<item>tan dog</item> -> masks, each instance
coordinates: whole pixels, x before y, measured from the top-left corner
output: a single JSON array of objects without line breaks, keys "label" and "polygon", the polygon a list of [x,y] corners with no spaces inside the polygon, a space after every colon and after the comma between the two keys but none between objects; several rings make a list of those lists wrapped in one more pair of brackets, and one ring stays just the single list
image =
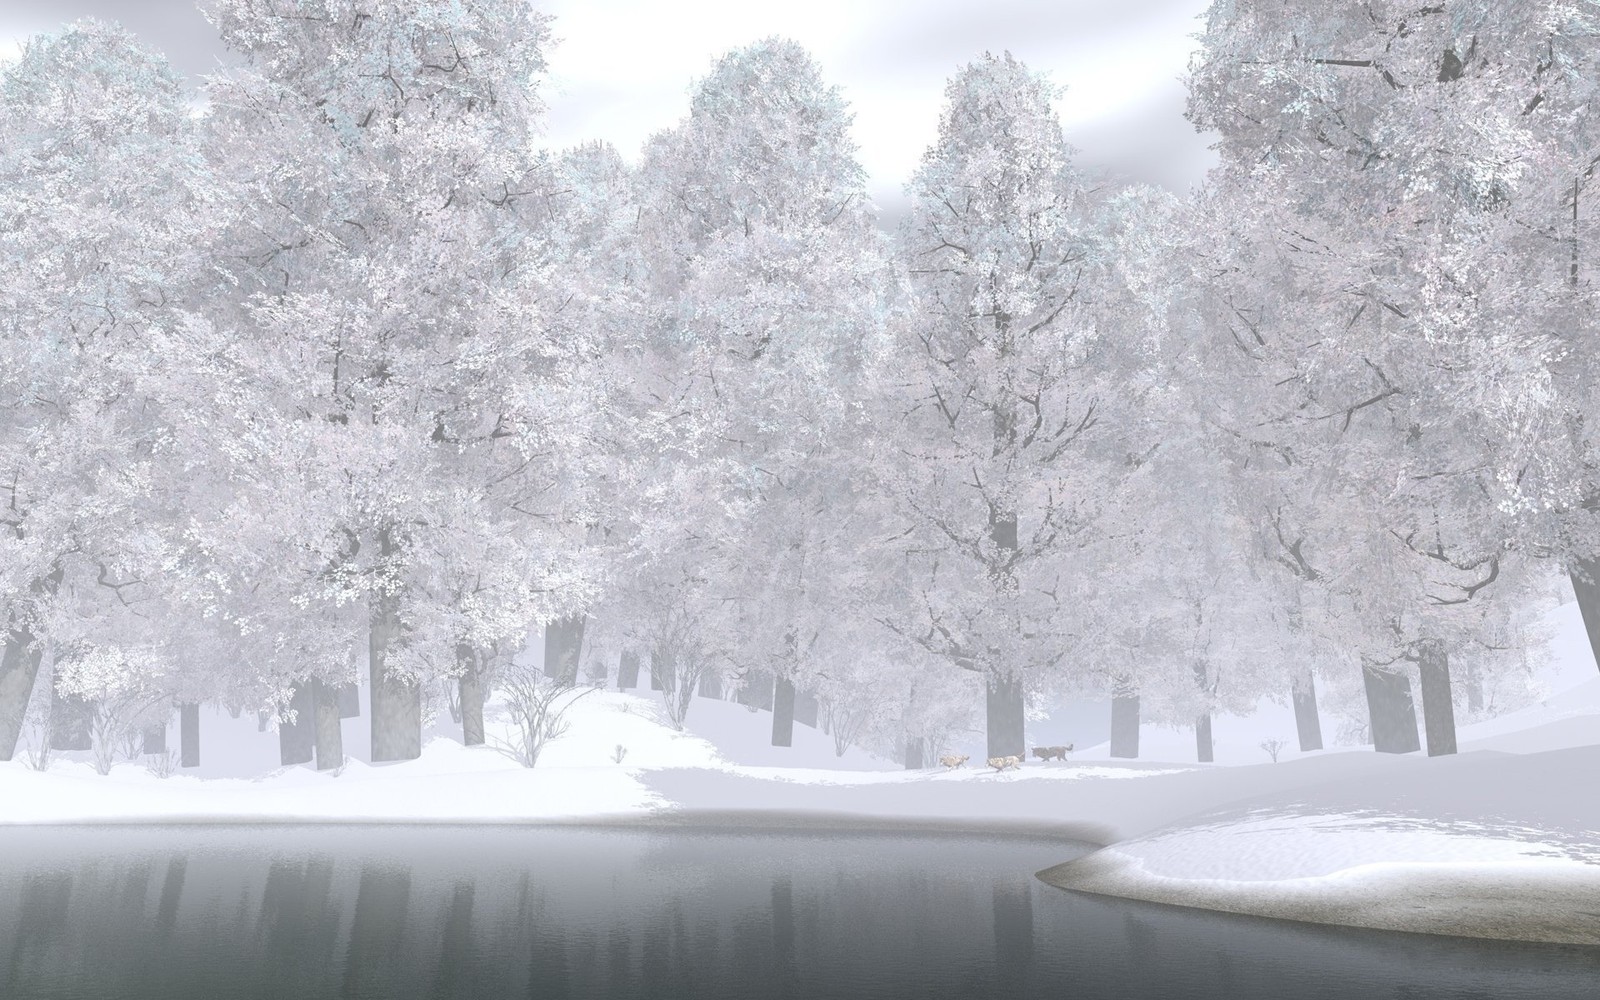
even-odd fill
[{"label": "tan dog", "polygon": [[991,757],[987,759],[987,764],[997,771],[1002,771],[1008,768],[1019,768],[1022,761],[1021,757],[1014,755],[999,757]]},{"label": "tan dog", "polygon": [[939,763],[948,769],[952,769],[962,767],[970,759],[970,755],[946,755],[939,758]]},{"label": "tan dog", "polygon": [[1041,761],[1045,760],[1056,759],[1063,761],[1067,760],[1067,755],[1073,748],[1072,743],[1064,746],[1036,747],[1032,749],[1032,754]]}]

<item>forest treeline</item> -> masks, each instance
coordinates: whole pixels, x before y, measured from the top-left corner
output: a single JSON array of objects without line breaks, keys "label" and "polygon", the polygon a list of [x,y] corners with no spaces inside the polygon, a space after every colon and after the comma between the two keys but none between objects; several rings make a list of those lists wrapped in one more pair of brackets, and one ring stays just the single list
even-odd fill
[{"label": "forest treeline", "polygon": [[[910,214],[893,234],[877,225],[843,96],[796,43],[774,38],[725,54],[695,86],[683,119],[628,157],[602,141],[554,152],[538,142],[551,21],[520,0],[214,0],[207,14],[243,65],[206,79],[200,107],[163,60],[118,27],[89,20],[32,40],[0,72],[0,759],[11,759],[27,727],[62,746],[114,741],[180,713],[185,764],[198,761],[197,705],[275,713],[314,740],[319,767],[340,763],[340,691],[368,679],[374,761],[417,757],[425,718],[448,701],[468,743],[484,741],[483,703],[508,684],[532,690],[649,668],[680,727],[696,695],[770,690],[775,743],[788,744],[796,704],[819,706],[837,738],[904,753],[909,765],[981,726],[991,755],[1022,754],[1029,711],[1076,696],[1113,699],[1113,754],[1136,756],[1139,720],[1195,726],[1199,759],[1210,759],[1210,715],[1292,698],[1302,750],[1321,747],[1323,715],[1385,752],[1419,749],[1453,753],[1457,713],[1476,717],[1526,697],[1542,617],[1570,577],[1592,640],[1600,640],[1600,382],[1591,183],[1600,164],[1600,10],[1551,0],[1216,2],[1191,65],[1188,119],[1218,137],[1219,165],[1187,196],[1085,175],[1073,166],[1046,77],[1008,55],[977,57],[948,80],[936,139],[907,185]],[[532,678],[514,657],[543,628],[548,679]]]}]

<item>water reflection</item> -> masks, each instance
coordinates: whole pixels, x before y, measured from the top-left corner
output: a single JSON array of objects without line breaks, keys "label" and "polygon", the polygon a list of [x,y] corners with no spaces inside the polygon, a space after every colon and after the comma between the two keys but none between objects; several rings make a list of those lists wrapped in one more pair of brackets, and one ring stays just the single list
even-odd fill
[{"label": "water reflection", "polygon": [[1318,997],[1592,997],[1600,955],[1578,949],[1511,947],[1274,923],[1072,895],[1042,885],[1030,873],[1071,856],[1072,846],[1040,840],[871,835],[844,837],[678,832],[447,829],[392,831],[299,828],[248,830],[0,830],[0,996],[74,998],[435,997],[716,998],[1174,996],[1313,1000]]}]

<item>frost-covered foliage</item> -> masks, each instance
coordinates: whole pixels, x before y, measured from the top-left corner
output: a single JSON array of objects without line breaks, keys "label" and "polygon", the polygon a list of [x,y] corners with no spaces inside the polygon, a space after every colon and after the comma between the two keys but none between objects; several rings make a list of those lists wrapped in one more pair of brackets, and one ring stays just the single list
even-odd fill
[{"label": "frost-covered foliage", "polygon": [[1063,697],[1138,694],[1146,720],[1204,728],[1210,715],[1290,696],[1371,736],[1373,670],[1422,692],[1429,731],[1527,702],[1552,569],[1568,569],[1600,638],[1600,372],[1593,340],[1596,11],[1564,2],[1213,4],[1193,67],[1190,118],[1219,136],[1220,167],[1189,197],[1087,181],[1073,166],[1048,78],[1009,55],[979,57],[948,81],[938,135],[908,185],[913,211],[896,239],[880,232],[853,141],[849,102],[798,44],[767,38],[715,60],[677,125],[649,139],[637,162],[603,142],[558,152],[537,148],[550,20],[519,0],[209,0],[207,14],[243,63],[206,81],[207,107],[191,109],[172,70],[118,28],[88,21],[28,42],[0,77],[0,757],[10,758],[30,717],[41,754],[54,708],[87,701],[103,766],[150,712],[211,700],[316,726],[318,762],[342,762],[335,691],[367,675],[376,758],[415,757],[430,706],[446,704],[471,743],[496,686],[516,713],[514,756],[532,765],[570,695],[532,675],[514,656],[542,626],[586,637],[597,679],[622,655],[655,659],[673,725],[687,727],[694,698],[758,678],[817,696],[838,747],[939,750],[987,728],[991,757],[1024,753],[1024,724]]}]

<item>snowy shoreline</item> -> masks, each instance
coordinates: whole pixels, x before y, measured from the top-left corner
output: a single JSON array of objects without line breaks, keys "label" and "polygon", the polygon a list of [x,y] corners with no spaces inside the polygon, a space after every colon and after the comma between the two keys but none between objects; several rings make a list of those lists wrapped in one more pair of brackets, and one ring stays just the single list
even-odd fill
[{"label": "snowy shoreline", "polygon": [[[407,766],[351,767],[338,778],[296,768],[259,780],[108,779],[90,774],[30,772],[14,764],[0,767],[1,825],[354,825],[358,824],[501,825],[933,832],[1056,837],[1090,846],[1089,854],[1037,873],[1045,883],[1069,890],[1256,916],[1398,931],[1600,947],[1600,814],[1600,804],[1581,806],[1561,822],[1487,821],[1464,787],[1440,795],[1440,762],[1348,752],[1274,765],[1229,768],[1103,767],[1076,764],[1015,774],[839,772],[818,783],[776,767],[560,768],[406,775]],[[1446,765],[1465,775],[1495,770],[1578,778],[1600,766],[1600,747],[1522,755],[1474,754]],[[1403,798],[1407,787],[1434,786],[1409,817],[1388,810],[1353,816],[1303,811],[1312,803],[1337,801],[1340,786],[1368,787],[1379,770]],[[558,803],[586,802],[589,808],[557,808]]]},{"label": "snowy shoreline", "polygon": [[[1549,745],[1541,740],[1600,731],[1600,681],[1590,681],[1552,706],[1488,724],[1453,757],[1394,756],[1353,749],[1304,754],[1278,763],[1212,765],[1110,760],[1104,747],[1085,748],[1070,763],[1035,763],[1001,774],[983,768],[894,770],[863,755],[838,758],[824,735],[798,728],[792,766],[775,766],[750,737],[763,719],[736,705],[707,701],[696,718],[709,737],[671,731],[643,698],[610,691],[584,701],[572,736],[553,744],[538,768],[525,769],[492,751],[435,737],[417,760],[375,765],[352,759],[338,774],[288,766],[261,777],[157,776],[144,766],[123,763],[101,776],[85,761],[61,758],[41,773],[17,761],[0,764],[0,827],[79,825],[548,825],[623,828],[899,832],[1060,838],[1064,860],[1081,844],[1090,852],[1037,873],[1047,884],[1075,891],[1288,920],[1494,939],[1600,946],[1600,798],[1582,793],[1600,770],[1600,745]],[[627,766],[607,758],[620,740],[630,748]]]}]

